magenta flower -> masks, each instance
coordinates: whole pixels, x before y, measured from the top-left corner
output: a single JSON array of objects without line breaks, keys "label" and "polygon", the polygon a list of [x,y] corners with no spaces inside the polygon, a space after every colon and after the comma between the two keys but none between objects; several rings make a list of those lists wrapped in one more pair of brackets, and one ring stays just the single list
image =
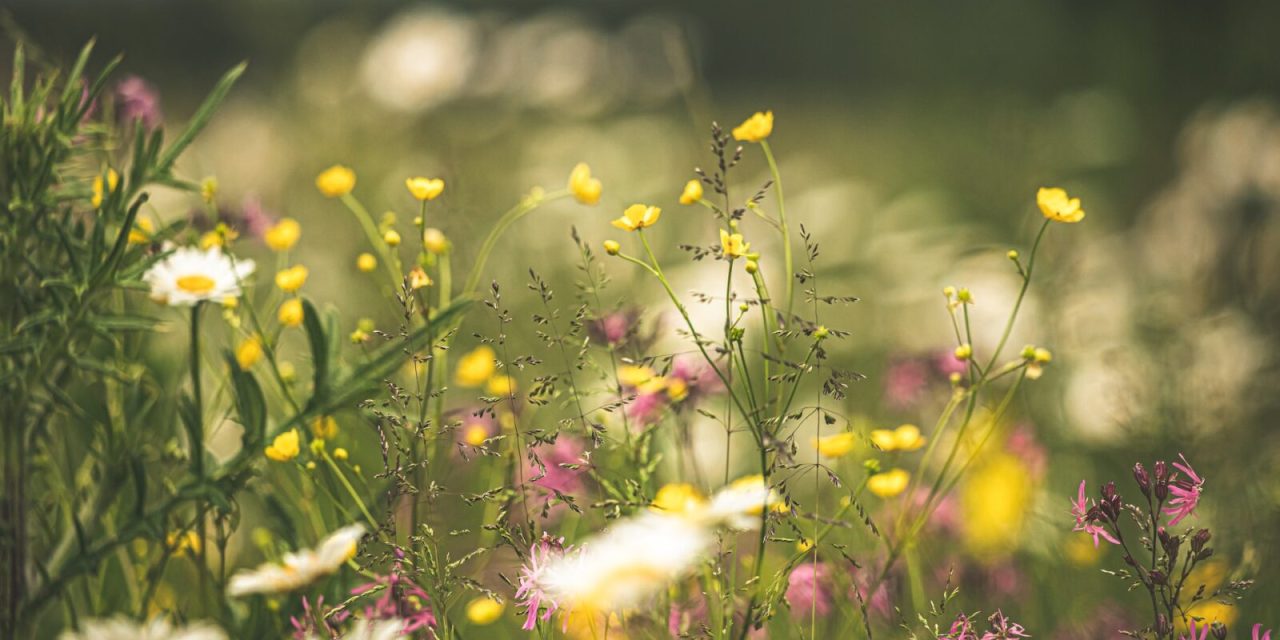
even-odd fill
[{"label": "magenta flower", "polygon": [[708,609],[706,599],[699,593],[693,593],[688,603],[672,602],[668,618],[668,631],[673,638],[687,637],[707,623]]},{"label": "magenta flower", "polygon": [[990,630],[981,636],[980,640],[1006,640],[1016,638],[1030,638],[1023,626],[1010,620],[998,609],[993,615],[988,618],[988,622],[990,626]]},{"label": "magenta flower", "polygon": [[117,108],[117,115],[120,121],[127,124],[136,121],[140,121],[143,127],[149,131],[160,125],[163,117],[160,107],[160,99],[157,90],[147,80],[135,75],[130,75],[121,80],[115,89],[115,97]]},{"label": "magenta flower", "polygon": [[939,640],[978,640],[979,638],[971,620],[966,614],[960,613],[954,621],[946,634],[940,636]]},{"label": "magenta flower", "polygon": [[1186,478],[1176,477],[1169,485],[1169,491],[1172,496],[1164,510],[1164,514],[1173,516],[1168,526],[1175,526],[1187,516],[1192,514],[1197,506],[1200,498],[1204,481],[1194,470],[1184,456],[1180,454],[1181,463],[1174,462],[1173,467],[1187,476]]},{"label": "magenta flower", "polygon": [[1117,539],[1101,525],[1096,523],[1095,514],[1086,496],[1086,481],[1082,480],[1079,486],[1077,499],[1071,503],[1072,507],[1071,512],[1076,521],[1072,531],[1080,531],[1093,536],[1095,548],[1099,546],[1099,538],[1104,539],[1113,544],[1120,544]]},{"label": "magenta flower", "polygon": [[541,586],[542,573],[549,564],[565,554],[564,538],[553,538],[544,532],[541,538],[531,546],[530,554],[521,570],[519,584],[513,600],[526,609],[526,620],[521,628],[527,631],[535,629],[540,609],[544,609],[541,620],[548,621],[558,608],[558,604]]},{"label": "magenta flower", "polygon": [[1262,631],[1262,624],[1258,623],[1253,626],[1252,631],[1252,640],[1271,640],[1271,630],[1266,630],[1264,634]]},{"label": "magenta flower", "polygon": [[1202,626],[1198,626],[1197,621],[1193,619],[1190,624],[1189,631],[1189,635],[1181,636],[1181,640],[1207,640],[1210,629],[1210,624],[1205,624]]},{"label": "magenta flower", "polygon": [[[363,618],[373,620],[404,619],[402,633],[406,635],[435,626],[436,620],[429,604],[429,596],[422,587],[403,574],[403,565],[397,560],[389,574],[376,576],[374,580],[358,586],[351,591],[352,596],[360,596],[373,591],[381,586],[385,587],[374,602],[364,607]],[[403,552],[397,549],[396,553],[398,557],[403,557]]]},{"label": "magenta flower", "polygon": [[920,398],[923,391],[930,381],[930,371],[928,366],[918,358],[904,358],[891,362],[886,368],[883,376],[884,382],[884,396],[887,403],[897,409],[906,409],[914,405]]},{"label": "magenta flower", "polygon": [[830,566],[823,564],[817,564],[806,562],[795,567],[788,576],[788,586],[785,593],[785,599],[795,615],[807,616],[812,612],[819,616],[825,616],[833,610],[834,600],[832,590]]}]

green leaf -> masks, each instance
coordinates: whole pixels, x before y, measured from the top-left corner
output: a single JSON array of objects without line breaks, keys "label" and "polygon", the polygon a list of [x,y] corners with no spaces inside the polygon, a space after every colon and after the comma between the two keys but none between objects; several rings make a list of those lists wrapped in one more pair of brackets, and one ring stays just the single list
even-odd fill
[{"label": "green leaf", "polygon": [[245,70],[248,62],[242,62],[231,69],[223,76],[210,94],[199,108],[186,128],[162,155],[156,167],[156,172],[162,175],[167,174],[178,157],[193,140],[198,133],[205,127],[216,109]]},{"label": "green leaf", "polygon": [[230,369],[236,409],[239,419],[245,430],[242,440],[244,450],[255,450],[264,441],[267,416],[267,408],[264,394],[257,380],[250,372],[241,370],[233,353],[227,350],[224,357]]},{"label": "green leaf", "polygon": [[303,321],[312,355],[314,388],[312,398],[308,405],[323,405],[329,396],[330,384],[330,358],[331,354],[329,341],[326,335],[322,318],[311,301],[304,297],[302,301],[304,312],[304,317]]},{"label": "green leaf", "polygon": [[98,327],[110,331],[146,331],[154,329],[160,321],[155,317],[129,314],[120,314],[118,315],[100,315],[93,318],[92,323]]}]

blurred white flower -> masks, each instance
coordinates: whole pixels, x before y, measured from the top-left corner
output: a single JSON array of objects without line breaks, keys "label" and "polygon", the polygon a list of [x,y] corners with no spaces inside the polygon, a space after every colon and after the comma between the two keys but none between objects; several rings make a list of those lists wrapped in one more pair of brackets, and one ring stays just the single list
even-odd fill
[{"label": "blurred white flower", "polygon": [[59,640],[226,640],[227,636],[221,629],[207,623],[197,623],[183,627],[171,625],[168,621],[162,618],[157,618],[141,623],[121,616],[108,619],[93,619],[82,621],[80,631],[65,631],[59,636]]},{"label": "blurred white flower", "polygon": [[408,13],[395,18],[367,47],[361,65],[361,78],[366,89],[374,100],[386,107],[405,112],[421,111],[450,100],[460,93],[468,81],[474,64],[480,34],[473,20],[448,12],[430,11]]},{"label": "blurred white flower", "polygon": [[766,507],[778,511],[785,511],[787,507],[777,492],[767,486],[762,475],[751,475],[736,480],[713,496],[707,509],[706,515],[712,523],[722,524],[736,530],[754,529],[761,524],[761,515]]},{"label": "blurred white flower", "polygon": [[373,621],[366,619],[357,620],[348,631],[341,636],[341,640],[392,640],[411,637],[404,633],[405,621],[400,619],[393,618]]},{"label": "blurred white flower", "polygon": [[365,532],[365,527],[359,523],[339,529],[320,542],[316,549],[305,549],[285,555],[281,563],[265,563],[252,570],[241,571],[231,578],[227,590],[229,595],[234,597],[257,593],[277,593],[291,591],[307,585],[324,576],[332,574],[356,554],[358,542]]},{"label": "blurred white flower", "polygon": [[216,247],[205,250],[195,247],[182,247],[154,265],[144,274],[143,279],[150,287],[152,298],[172,306],[190,306],[202,301],[222,301],[227,298],[237,297],[241,294],[240,282],[254,272],[254,262],[250,260],[233,260]]}]

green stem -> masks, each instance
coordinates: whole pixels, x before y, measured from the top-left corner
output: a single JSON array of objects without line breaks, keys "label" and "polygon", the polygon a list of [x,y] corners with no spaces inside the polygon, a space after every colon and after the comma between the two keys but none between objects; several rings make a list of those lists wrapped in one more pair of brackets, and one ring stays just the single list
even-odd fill
[{"label": "green stem", "polygon": [[327,451],[322,450],[321,455],[327,464],[335,474],[345,489],[356,503],[362,513],[374,531],[378,530],[379,526],[377,521],[372,515],[358,493],[337,464],[332,458]]},{"label": "green stem", "polygon": [[767,140],[761,140],[760,144],[769,166],[778,200],[779,226],[781,231],[783,245],[786,281],[785,291],[786,305],[786,315],[784,321],[789,325],[791,321],[794,296],[794,274],[791,239],[785,211],[785,206],[782,183],[778,167],[770,146]]},{"label": "green stem", "polygon": [[391,253],[391,249],[383,240],[372,217],[360,202],[352,194],[348,193],[341,196],[341,200],[354,215],[364,231],[371,246],[378,253],[379,261],[383,263],[387,273],[392,292],[398,292],[402,286],[403,276],[397,272],[396,261]]},{"label": "green stem", "polygon": [[487,261],[497,241],[511,225],[543,204],[566,197],[569,193],[567,189],[543,195],[541,198],[526,197],[506,212],[498,221],[485,239],[478,254],[475,262],[462,290],[465,296],[475,292]]}]

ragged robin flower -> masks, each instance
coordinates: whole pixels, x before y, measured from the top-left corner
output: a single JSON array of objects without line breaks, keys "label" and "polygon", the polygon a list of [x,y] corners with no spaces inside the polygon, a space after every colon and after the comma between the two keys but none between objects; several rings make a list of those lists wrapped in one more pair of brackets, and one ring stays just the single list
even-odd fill
[{"label": "ragged robin flower", "polygon": [[662,210],[658,207],[641,204],[633,204],[624,211],[623,216],[610,222],[614,227],[628,231],[634,231],[651,226],[659,220]]},{"label": "ragged robin flower", "polygon": [[356,176],[353,170],[341,165],[334,165],[318,175],[315,182],[317,188],[323,196],[330,198],[337,198],[349,194],[354,188],[356,181]]},{"label": "ragged robin flower", "polygon": [[1051,220],[1066,223],[1076,223],[1084,219],[1085,213],[1081,206],[1080,198],[1069,198],[1066,190],[1056,188],[1040,188],[1037,193],[1037,204],[1044,216]]},{"label": "ragged robin flower", "polygon": [[579,163],[572,169],[568,182],[568,189],[581,204],[592,205],[598,203],[602,193],[602,184],[599,179],[592,177],[590,167],[585,163]]},{"label": "ragged robin flower", "polygon": [[107,169],[107,185],[104,191],[103,179],[101,175],[95,177],[92,184],[92,195],[91,202],[93,207],[97,208],[101,206],[106,192],[114,192],[118,186],[119,180],[119,176],[115,169]]},{"label": "ragged robin flower", "polygon": [[733,136],[737,141],[754,142],[759,142],[768,138],[772,133],[774,118],[772,111],[757,112],[731,131]]},{"label": "ragged robin flower", "polygon": [[408,190],[414,198],[420,201],[429,201],[434,199],[442,193],[445,187],[444,181],[438,178],[434,179],[423,177],[413,177],[406,180],[406,186]]},{"label": "ragged robin flower", "polygon": [[701,181],[697,179],[692,179],[687,182],[683,189],[683,191],[679,198],[679,203],[683,205],[692,205],[703,199],[704,191]]},{"label": "ragged robin flower", "polygon": [[263,237],[265,244],[274,251],[286,251],[290,249],[298,242],[302,231],[299,222],[292,218],[284,218],[267,229]]},{"label": "ragged robin flower", "polygon": [[735,233],[731,234],[721,228],[719,232],[720,236],[721,247],[723,255],[730,258],[736,258],[745,256],[750,249],[750,243],[745,242],[742,233]]}]

